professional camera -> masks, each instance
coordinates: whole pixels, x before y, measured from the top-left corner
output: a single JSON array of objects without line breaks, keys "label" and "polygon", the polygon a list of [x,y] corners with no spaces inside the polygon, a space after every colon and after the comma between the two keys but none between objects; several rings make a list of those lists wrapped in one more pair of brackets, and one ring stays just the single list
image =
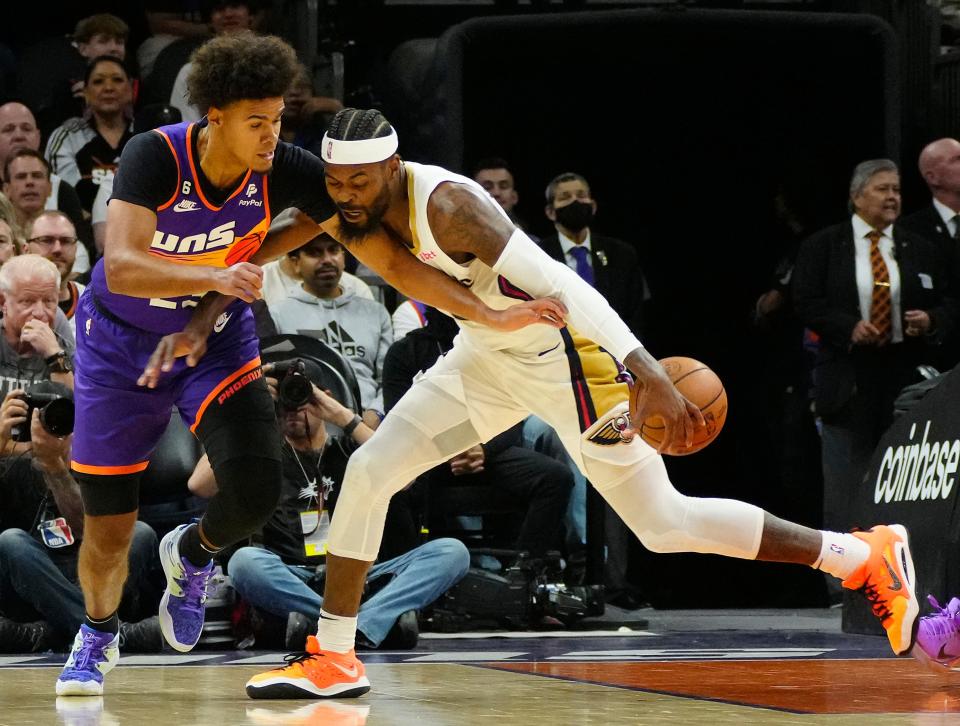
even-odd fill
[{"label": "professional camera", "polygon": [[277,362],[274,367],[274,372],[278,381],[278,398],[277,405],[280,410],[291,411],[296,411],[311,401],[313,397],[313,388],[311,380],[306,374],[306,363],[300,358],[291,361]]},{"label": "professional camera", "polygon": [[[518,628],[540,627],[552,621],[568,626],[585,617],[602,615],[604,611],[603,586],[566,585],[562,580],[560,557],[558,553],[552,552],[542,559],[531,558],[521,552],[512,565],[499,573],[471,568],[463,579],[440,598],[434,606],[433,626],[439,632],[456,632],[480,626],[504,626]],[[494,550],[473,550],[473,554],[490,554],[500,557],[504,551]]]},{"label": "professional camera", "polygon": [[54,436],[62,437],[74,433],[74,404],[70,390],[65,386],[49,381],[42,381],[27,389],[22,398],[28,405],[27,420],[11,428],[11,439],[16,442],[31,442],[30,424],[34,409],[39,409],[40,423],[47,432]]}]

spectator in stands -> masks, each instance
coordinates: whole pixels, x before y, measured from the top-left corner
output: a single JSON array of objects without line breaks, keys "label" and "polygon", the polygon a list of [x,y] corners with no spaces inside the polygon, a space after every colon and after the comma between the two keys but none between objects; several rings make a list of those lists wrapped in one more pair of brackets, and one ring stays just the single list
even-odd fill
[{"label": "spectator in stands", "polygon": [[497,202],[509,216],[514,223],[524,229],[528,226],[523,224],[516,214],[516,206],[519,201],[519,196],[516,190],[514,176],[507,161],[498,157],[489,157],[481,160],[475,165],[473,179],[480,184]]},{"label": "spectator in stands", "polygon": [[[6,450],[11,443],[11,431],[13,427],[29,426],[31,441],[27,444],[29,455],[13,459],[0,476],[0,484],[4,492],[4,505],[0,511],[0,620],[0,652],[34,652],[65,645],[85,618],[83,599],[77,578],[78,545],[83,536],[83,509],[78,485],[70,473],[70,450],[72,435],[57,437],[42,426],[37,409],[27,421],[28,407],[20,390],[8,393],[0,407],[0,450]],[[157,536],[148,525],[138,521],[134,530],[129,562],[130,572],[124,591],[124,612],[138,618],[140,592],[145,583],[158,546]],[[126,651],[156,652],[161,649],[163,641],[157,615],[138,622],[123,622],[120,631]],[[46,382],[36,385],[32,390],[70,397],[71,390],[61,384]]]},{"label": "spectator in stands", "polygon": [[[214,35],[229,34],[253,30],[256,10],[252,0],[214,0],[210,10],[210,26]],[[189,99],[187,91],[187,81],[192,65],[191,61],[182,66],[175,80],[169,101],[170,105],[179,109],[185,121],[199,121],[203,114]]]},{"label": "spectator in stands", "polygon": [[55,264],[60,274],[59,307],[69,322],[75,338],[76,334],[74,316],[79,298],[86,286],[70,279],[78,247],[78,242],[74,226],[66,215],[58,211],[43,211],[28,227],[26,235],[26,251],[44,257]]},{"label": "spectator in stands", "polygon": [[281,139],[310,151],[316,155],[321,156],[321,141],[330,120],[335,113],[343,108],[343,104],[337,99],[315,95],[312,82],[307,68],[301,65],[293,84],[284,97],[285,106],[280,135]]},{"label": "spectator in stands", "polygon": [[[290,294],[291,288],[298,287],[301,283],[297,269],[298,251],[294,250],[278,259],[263,265],[263,281],[261,289],[263,302],[268,306],[274,307],[287,298]],[[350,293],[364,299],[375,300],[373,293],[368,285],[361,279],[344,270],[340,279],[340,284],[345,293]],[[278,218],[275,223],[282,225],[283,221]],[[284,212],[279,216],[286,216]]]},{"label": "spectator in stands", "polygon": [[295,269],[302,282],[291,289],[288,298],[268,309],[277,333],[308,335],[319,339],[336,349],[351,363],[359,383],[365,423],[375,429],[384,415],[381,381],[384,357],[394,338],[389,314],[381,303],[361,297],[341,284],[345,262],[344,249],[337,241],[323,233],[290,254],[296,256]]},{"label": "spectator in stands", "polygon": [[[30,148],[21,148],[11,153],[3,166],[4,178],[3,192],[15,211],[17,228],[22,232],[30,222],[44,210],[58,210],[64,212],[72,222],[83,244],[78,250],[74,271],[79,275],[89,270],[91,257],[87,245],[91,235],[89,224],[84,220],[78,197],[70,185],[51,174],[48,162],[38,151]],[[58,191],[53,190],[53,181],[57,181]]]},{"label": "spectator in stands", "polygon": [[[4,168],[15,152],[25,148],[39,153],[41,136],[34,115],[28,107],[18,102],[10,102],[0,106],[0,169]],[[60,177],[54,174],[50,174],[51,191],[44,205],[44,209],[58,209],[67,213],[76,226],[82,219],[82,209],[74,188],[70,184],[64,183]],[[77,267],[90,266],[85,249]]]},{"label": "spectator in stands", "polygon": [[130,77],[122,61],[110,56],[101,56],[90,61],[85,78],[84,94],[88,112],[82,117],[72,118],[54,131],[48,141],[45,154],[53,172],[75,187],[84,210],[90,212],[100,183],[114,174],[122,149],[132,135],[132,123],[128,117],[132,96]]},{"label": "spectator in stands", "polygon": [[[124,62],[126,55],[126,45],[129,35],[129,27],[121,18],[105,13],[85,17],[79,21],[73,35],[73,43],[80,55],[89,62],[96,58],[103,56],[110,56]],[[82,94],[83,88],[82,83],[74,89],[75,93]]]},{"label": "spectator in stands", "polygon": [[6,164],[13,152],[26,148],[38,151],[40,143],[40,133],[33,115],[29,108],[22,103],[11,101],[0,106],[0,163]]},{"label": "spectator in stands", "polygon": [[58,269],[54,264],[38,255],[26,254],[9,259],[0,269],[0,296],[2,300],[0,323],[0,393],[5,395],[16,389],[23,390],[36,381],[49,379],[73,389],[72,358],[75,348],[74,337],[65,318],[58,307],[60,278]]},{"label": "spectator in stands", "polygon": [[813,373],[814,403],[821,425],[824,484],[824,529],[836,529],[848,521],[848,505],[868,466],[874,448],[893,418],[893,402],[900,389],[914,381],[916,365],[930,361],[937,345],[954,331],[956,321],[940,256],[932,243],[896,224],[901,209],[900,180],[896,164],[883,158],[859,163],[852,174],[849,192],[851,219],[822,230],[802,242],[794,268],[793,285],[795,308],[802,322],[820,338]]},{"label": "spectator in stands", "polygon": [[[129,35],[129,26],[120,18],[104,12],[83,18],[77,22],[72,38],[72,44],[77,53],[76,61],[63,69],[67,74],[56,84],[51,107],[44,111],[45,129],[48,133],[52,127],[69,119],[83,115],[86,106],[85,89],[85,75],[89,64],[93,59],[103,56],[112,57],[123,63],[126,56],[126,45]],[[47,124],[50,120],[54,120],[52,124]]]},{"label": "spectator in stands", "polygon": [[618,239],[593,233],[591,226],[598,207],[587,180],[579,174],[568,172],[557,176],[547,185],[545,214],[554,225],[556,233],[541,240],[539,245],[552,257],[566,264],[604,296],[618,314],[638,337],[642,332],[642,308],[650,297],[649,289],[638,261],[636,250],[629,244]]},{"label": "spectator in stands", "polygon": [[[534,556],[543,556],[549,549],[559,549],[562,520],[573,483],[569,469],[552,458],[521,447],[521,428],[518,424],[490,441],[472,448],[427,472],[418,479],[429,491],[436,487],[472,484],[491,487],[491,498],[515,503],[524,516],[519,532],[511,532],[505,545],[528,551]],[[411,386],[416,374],[431,367],[441,355],[451,349],[458,327],[452,319],[433,308],[427,308],[427,324],[424,328],[412,331],[391,346],[384,362],[384,400],[388,412]],[[495,523],[485,522],[484,526],[494,530]],[[443,513],[454,517],[462,512]]]},{"label": "spectator in stands", "polygon": [[928,144],[921,152],[919,159],[919,169],[932,195],[932,202],[920,210],[903,218],[902,226],[923,236],[940,247],[951,259],[957,254],[960,243],[960,141],[950,138],[942,138]]},{"label": "spectator in stands", "polygon": [[[263,547],[243,547],[229,559],[228,569],[234,588],[247,603],[288,622],[286,648],[303,649],[306,634],[314,632],[322,604],[322,578],[316,575],[325,558],[325,538],[350,453],[374,434],[354,413],[318,387],[324,383],[320,367],[308,361],[305,370],[313,385],[313,400],[297,410],[278,408],[284,438],[282,492],[278,507],[263,529]],[[418,635],[416,611],[431,603],[465,575],[470,561],[465,546],[457,540],[440,539],[418,546],[419,535],[404,492],[391,499],[379,560],[368,573],[367,597],[359,612],[357,646],[415,648]],[[217,489],[209,462],[203,456],[188,484],[197,495],[210,497]],[[264,367],[272,394],[278,399],[274,363]],[[328,438],[327,423],[339,428],[342,434],[333,439]]]},{"label": "spectator in stands", "polygon": [[0,266],[1,266],[19,253],[19,241],[10,222],[0,217]]}]

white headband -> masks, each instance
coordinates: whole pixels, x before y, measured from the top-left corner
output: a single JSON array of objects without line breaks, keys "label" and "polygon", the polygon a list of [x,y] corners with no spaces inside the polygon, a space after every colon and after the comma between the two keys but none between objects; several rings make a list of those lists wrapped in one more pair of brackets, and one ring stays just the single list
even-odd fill
[{"label": "white headband", "polygon": [[393,128],[388,136],[369,139],[347,141],[332,139],[328,134],[324,135],[322,143],[322,157],[325,162],[338,165],[355,165],[381,162],[396,153],[398,146],[398,136]]}]

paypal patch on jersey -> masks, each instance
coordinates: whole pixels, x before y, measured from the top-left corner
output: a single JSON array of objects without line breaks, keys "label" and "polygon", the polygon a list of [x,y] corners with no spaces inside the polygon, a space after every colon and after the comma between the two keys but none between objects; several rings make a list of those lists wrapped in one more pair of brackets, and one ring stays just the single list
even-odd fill
[{"label": "paypal patch on jersey", "polygon": [[[200,130],[196,123],[183,123],[155,129],[164,137],[178,164],[177,194],[156,210],[157,226],[148,252],[165,260],[179,264],[201,265],[224,268],[246,260],[258,250],[266,235],[271,219],[267,192],[268,176],[250,170],[220,208],[207,201],[198,180],[199,160],[194,158],[192,136]],[[107,287],[102,259],[94,268],[90,286],[97,302],[117,317],[137,328],[161,334],[183,330],[200,298],[196,296],[145,299],[113,293]]]}]

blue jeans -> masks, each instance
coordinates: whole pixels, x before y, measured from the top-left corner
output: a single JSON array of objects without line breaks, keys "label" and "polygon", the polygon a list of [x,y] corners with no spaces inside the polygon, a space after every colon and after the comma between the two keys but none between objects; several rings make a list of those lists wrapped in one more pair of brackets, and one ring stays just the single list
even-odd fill
[{"label": "blue jeans", "polygon": [[[61,637],[72,637],[79,629],[85,618],[84,602],[77,575],[77,547],[73,546],[63,551],[46,547],[43,543],[22,529],[12,528],[0,533],[0,608],[7,615],[16,619],[34,620],[37,614],[52,625]],[[136,521],[129,554],[129,574],[123,590],[125,605],[138,596],[158,549],[158,539],[153,529],[143,522]]]},{"label": "blue jeans", "polygon": [[[389,582],[361,605],[358,617],[358,630],[375,646],[379,646],[401,614],[409,610],[418,610],[430,604],[462,578],[469,569],[469,554],[462,542],[451,538],[441,538],[417,547],[398,557],[373,565],[368,574],[368,582],[386,576],[391,578]],[[313,574],[312,568],[287,565],[274,553],[258,547],[244,547],[236,551],[227,565],[233,587],[251,605],[285,619],[292,612],[298,612],[318,620],[323,598],[306,584]]]},{"label": "blue jeans", "polygon": [[552,458],[566,465],[573,475],[574,485],[571,491],[565,519],[566,539],[567,545],[575,547],[586,543],[586,504],[587,482],[586,478],[570,457],[554,429],[538,417],[531,415],[522,424],[523,447],[536,451]]}]

